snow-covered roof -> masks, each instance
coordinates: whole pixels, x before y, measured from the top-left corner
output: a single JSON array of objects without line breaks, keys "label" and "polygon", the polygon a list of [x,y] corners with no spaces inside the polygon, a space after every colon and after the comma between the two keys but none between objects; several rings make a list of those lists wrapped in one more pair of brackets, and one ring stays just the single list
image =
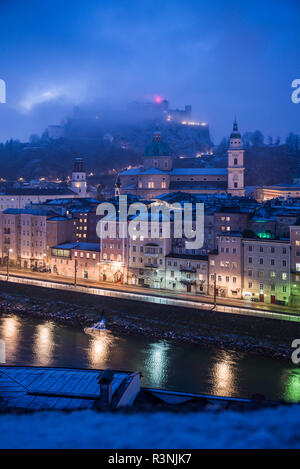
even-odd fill
[{"label": "snow-covered roof", "polygon": [[175,168],[169,173],[172,175],[227,175],[227,168]]}]

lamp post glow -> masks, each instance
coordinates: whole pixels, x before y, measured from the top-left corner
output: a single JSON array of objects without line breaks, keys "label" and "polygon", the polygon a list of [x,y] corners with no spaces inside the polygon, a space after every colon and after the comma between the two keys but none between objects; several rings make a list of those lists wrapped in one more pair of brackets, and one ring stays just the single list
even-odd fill
[{"label": "lamp post glow", "polygon": [[76,288],[77,284],[77,266],[78,262],[76,258],[75,260],[74,267],[74,285]]},{"label": "lamp post glow", "polygon": [[12,251],[13,251],[10,247],[10,249],[8,249],[7,254],[7,282],[9,279],[9,256]]}]

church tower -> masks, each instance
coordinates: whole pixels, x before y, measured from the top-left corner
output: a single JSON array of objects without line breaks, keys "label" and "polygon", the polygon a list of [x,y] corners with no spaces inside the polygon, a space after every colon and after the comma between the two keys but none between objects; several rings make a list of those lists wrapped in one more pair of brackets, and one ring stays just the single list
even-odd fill
[{"label": "church tower", "polygon": [[228,152],[228,190],[227,192],[233,196],[245,196],[244,183],[244,150],[242,146],[242,140],[240,132],[238,130],[238,126],[236,118],[233,125],[233,130],[230,136],[230,142]]},{"label": "church tower", "polygon": [[77,193],[80,197],[86,197],[87,192],[86,173],[84,169],[83,159],[78,157],[79,158],[75,158],[73,171],[72,174],[72,180],[71,187],[73,191]]}]

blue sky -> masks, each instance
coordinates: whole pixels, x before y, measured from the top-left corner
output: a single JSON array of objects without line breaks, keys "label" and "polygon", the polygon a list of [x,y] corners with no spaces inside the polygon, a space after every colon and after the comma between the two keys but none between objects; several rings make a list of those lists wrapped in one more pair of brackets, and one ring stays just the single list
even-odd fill
[{"label": "blue sky", "polygon": [[26,1],[0,0],[0,77],[7,82],[7,105],[0,104],[0,141],[10,137],[27,139],[32,132],[41,133],[48,123],[58,123],[75,105],[99,101],[122,107],[129,101],[158,94],[167,98],[173,107],[182,107],[186,104],[193,104],[195,118],[208,122],[215,141],[229,133],[234,115],[238,116],[242,130],[261,129],[265,135],[285,137],[290,130],[299,133],[300,106],[291,102],[291,81],[300,77],[300,5],[298,0],[233,1],[229,0],[187,0],[92,0],[84,1],[30,0]]}]

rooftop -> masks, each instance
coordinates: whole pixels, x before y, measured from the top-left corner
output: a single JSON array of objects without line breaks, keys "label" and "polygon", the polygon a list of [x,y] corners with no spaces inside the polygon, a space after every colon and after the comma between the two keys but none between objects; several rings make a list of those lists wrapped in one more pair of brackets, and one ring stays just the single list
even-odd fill
[{"label": "rooftop", "polygon": [[100,243],[95,243],[79,242],[76,242],[72,243],[63,243],[52,247],[52,249],[63,249],[68,250],[75,249],[89,251],[94,251],[99,252],[100,250]]},{"label": "rooftop", "polygon": [[[100,394],[99,377],[103,370],[72,369],[68,368],[47,368],[41,367],[19,366],[2,366],[0,369],[0,408],[7,408],[33,410],[38,410],[61,409],[68,410],[94,408],[99,400]],[[112,402],[114,407],[117,407],[120,401],[129,390],[132,380],[136,374],[131,372],[113,372],[112,383]],[[134,389],[130,390],[134,396]]]},{"label": "rooftop", "polygon": [[28,214],[38,216],[55,216],[58,214],[54,211],[46,208],[45,209],[39,208],[41,209],[28,209],[22,208],[24,209],[18,209],[10,208],[3,211],[4,214],[15,214],[13,215],[22,214]]},{"label": "rooftop", "polygon": [[49,189],[29,188],[9,188],[0,194],[0,196],[32,196],[36,195],[36,196],[51,195],[55,196],[56,195],[71,195],[75,196],[76,194],[71,190],[67,188],[57,189]]}]

